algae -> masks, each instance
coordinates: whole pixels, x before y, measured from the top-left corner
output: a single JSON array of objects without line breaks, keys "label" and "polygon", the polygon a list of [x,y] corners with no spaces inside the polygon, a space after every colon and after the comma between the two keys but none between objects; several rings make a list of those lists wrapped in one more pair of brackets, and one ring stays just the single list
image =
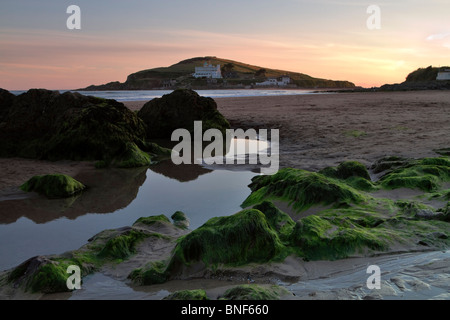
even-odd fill
[{"label": "algae", "polygon": [[223,300],[280,300],[281,296],[291,294],[286,289],[276,285],[267,286],[263,286],[254,284],[244,284],[229,289],[218,299]]},{"label": "algae", "polygon": [[194,290],[183,290],[177,291],[171,294],[164,298],[162,299],[165,300],[209,300],[209,299],[206,294],[205,290],[201,289],[198,289]]},{"label": "algae", "polygon": [[260,203],[265,200],[279,199],[288,202],[296,212],[304,211],[312,206],[321,204],[326,205],[343,206],[347,206],[353,203],[361,203],[367,200],[367,196],[344,182],[337,179],[331,178],[319,173],[310,172],[299,169],[286,168],[278,171],[275,175],[269,176],[257,176],[252,179],[252,183],[249,186],[253,192],[241,205],[243,208]]},{"label": "algae", "polygon": [[99,257],[104,258],[121,259],[125,259],[136,252],[136,247],[138,243],[150,235],[138,230],[131,229],[130,230],[108,240],[103,248],[98,254]]},{"label": "algae", "polygon": [[136,269],[131,272],[128,277],[130,279],[135,283],[141,285],[148,285],[159,284],[167,282],[169,279],[170,274],[167,270],[167,264],[163,261],[154,261],[147,263],[144,267]]},{"label": "algae", "polygon": [[26,192],[30,192],[34,191],[44,195],[50,198],[61,198],[70,197],[75,195],[81,192],[87,188],[80,182],[76,180],[69,176],[61,174],[48,174],[50,175],[35,176],[33,177],[21,186],[20,189]]},{"label": "algae", "polygon": [[260,211],[255,209],[248,209],[239,212],[231,216],[212,218],[199,228],[180,238],[174,251],[174,255],[170,264],[170,268],[175,268],[180,265],[187,265],[197,262],[203,262],[206,266],[222,263],[229,265],[241,265],[252,262],[266,262],[276,258],[283,254],[285,248],[281,242],[277,234],[269,225],[264,214]]}]

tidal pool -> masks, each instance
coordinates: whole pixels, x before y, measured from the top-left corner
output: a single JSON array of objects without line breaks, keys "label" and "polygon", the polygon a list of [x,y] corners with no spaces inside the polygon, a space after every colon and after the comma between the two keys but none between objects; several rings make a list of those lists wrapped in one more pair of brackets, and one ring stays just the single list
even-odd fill
[{"label": "tidal pool", "polygon": [[176,211],[183,211],[190,219],[190,229],[196,229],[212,217],[231,215],[241,210],[240,205],[250,193],[248,186],[252,177],[258,174],[248,170],[244,171],[228,170],[212,170],[196,165],[185,165],[175,166],[169,160],[147,168],[125,169],[101,169],[80,173],[76,178],[89,186],[88,190],[75,198],[50,200],[36,195],[26,198],[0,201],[0,270],[12,268],[29,258],[37,255],[58,254],[81,247],[90,238],[102,230],[132,225],[139,217],[164,214],[169,218]]}]

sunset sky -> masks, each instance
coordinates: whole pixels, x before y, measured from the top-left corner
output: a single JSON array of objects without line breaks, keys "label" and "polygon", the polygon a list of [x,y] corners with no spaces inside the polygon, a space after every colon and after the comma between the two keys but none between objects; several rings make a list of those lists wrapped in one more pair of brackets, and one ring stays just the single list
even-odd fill
[{"label": "sunset sky", "polygon": [[[10,90],[23,90],[31,88],[72,89],[115,81],[125,81],[128,74],[145,69],[171,65],[188,58],[210,55],[265,67],[305,73],[314,77],[352,81],[357,85],[368,87],[403,81],[408,73],[420,67],[450,65],[450,0],[391,0],[387,1],[327,0],[304,1],[300,0],[229,0],[225,1],[203,0],[174,0],[158,1],[130,0],[126,1],[102,0],[91,1],[79,0],[64,1],[46,0],[1,0],[0,5],[0,87]],[[74,4],[81,8],[81,30],[70,30],[66,28],[67,7]],[[368,30],[366,23],[370,15],[366,11],[369,5],[378,5],[381,10],[381,30]]]}]

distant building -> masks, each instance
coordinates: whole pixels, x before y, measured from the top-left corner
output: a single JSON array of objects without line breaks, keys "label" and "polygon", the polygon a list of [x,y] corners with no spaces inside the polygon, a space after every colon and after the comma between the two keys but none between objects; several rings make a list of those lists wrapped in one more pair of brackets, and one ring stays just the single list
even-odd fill
[{"label": "distant building", "polygon": [[203,78],[220,79],[222,78],[221,69],[220,65],[214,66],[205,62],[203,66],[201,67],[195,67],[195,72],[192,77],[199,78]]},{"label": "distant building", "polygon": [[290,84],[291,83],[291,79],[289,76],[283,75],[283,76],[276,78],[267,78],[264,82],[256,83],[257,86],[286,86]]},{"label": "distant building", "polygon": [[450,69],[445,69],[441,71],[440,71],[437,76],[436,80],[450,80]]}]

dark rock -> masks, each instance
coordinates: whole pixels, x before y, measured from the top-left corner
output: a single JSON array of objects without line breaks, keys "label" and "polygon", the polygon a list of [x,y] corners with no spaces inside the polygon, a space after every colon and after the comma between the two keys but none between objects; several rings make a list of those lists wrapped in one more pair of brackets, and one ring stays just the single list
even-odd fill
[{"label": "dark rock", "polygon": [[15,98],[15,95],[6,90],[0,88],[0,123],[2,123],[7,116],[9,112],[9,110],[13,103]]},{"label": "dark rock", "polygon": [[387,170],[392,170],[406,165],[411,161],[405,158],[394,156],[387,156],[389,157],[384,157],[376,161],[371,165],[370,169],[375,173],[380,173]]},{"label": "dark rock", "polygon": [[114,100],[109,100],[68,92],[62,94],[58,92],[41,89],[33,89],[13,99],[3,91],[0,95],[6,97],[2,104],[12,103],[8,113],[4,120],[6,124],[0,133],[0,156],[15,156],[53,160],[67,159],[76,160],[103,160],[108,164],[112,162],[119,167],[141,166],[150,164],[150,157],[139,149],[143,144],[145,136],[145,125],[136,115],[122,104]]},{"label": "dark rock", "polygon": [[195,91],[186,89],[178,89],[167,95],[160,98],[156,98],[146,103],[138,113],[138,116],[144,121],[147,126],[147,138],[170,138],[174,130],[181,128],[186,129],[192,133],[194,129],[194,121],[202,121],[202,126],[203,132],[211,128],[215,128],[224,132],[224,130],[230,128],[228,121],[223,117],[217,109],[217,105],[213,99],[199,96]]}]

